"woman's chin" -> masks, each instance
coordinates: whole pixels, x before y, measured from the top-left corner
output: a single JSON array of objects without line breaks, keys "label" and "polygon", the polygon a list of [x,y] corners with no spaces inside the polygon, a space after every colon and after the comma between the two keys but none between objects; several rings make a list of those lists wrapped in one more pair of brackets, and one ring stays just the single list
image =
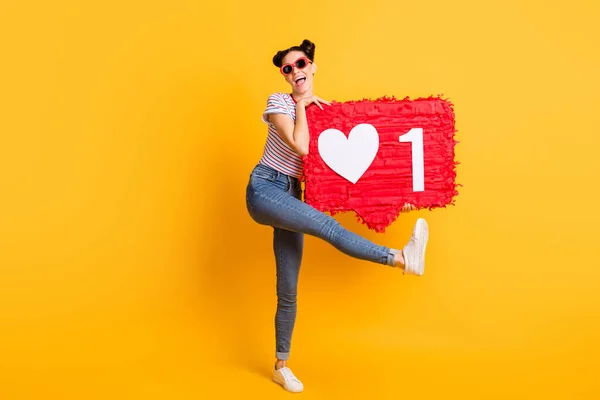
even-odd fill
[{"label": "woman's chin", "polygon": [[303,95],[309,93],[310,89],[309,85],[303,85],[299,86],[295,85],[292,85],[292,89],[294,92],[295,93],[299,95]]}]

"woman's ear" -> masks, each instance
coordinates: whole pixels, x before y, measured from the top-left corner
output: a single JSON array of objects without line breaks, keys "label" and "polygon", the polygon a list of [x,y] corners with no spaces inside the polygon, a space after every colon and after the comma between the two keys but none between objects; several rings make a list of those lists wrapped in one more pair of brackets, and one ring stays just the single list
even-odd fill
[{"label": "woman's ear", "polygon": [[317,69],[317,66],[313,61],[312,66],[312,70],[313,74],[315,73]]}]

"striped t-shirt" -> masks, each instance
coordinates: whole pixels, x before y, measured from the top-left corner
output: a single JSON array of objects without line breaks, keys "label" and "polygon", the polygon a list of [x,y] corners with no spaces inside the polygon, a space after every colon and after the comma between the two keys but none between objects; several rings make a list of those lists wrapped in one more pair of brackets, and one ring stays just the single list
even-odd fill
[{"label": "striped t-shirt", "polygon": [[258,163],[266,165],[282,173],[295,177],[300,177],[303,169],[302,158],[289,146],[284,141],[278,133],[274,125],[270,123],[266,120],[266,114],[280,113],[288,115],[295,121],[295,112],[296,108],[295,101],[290,93],[274,93],[268,99],[266,108],[262,116],[263,122],[268,123],[268,134],[262,157]]}]

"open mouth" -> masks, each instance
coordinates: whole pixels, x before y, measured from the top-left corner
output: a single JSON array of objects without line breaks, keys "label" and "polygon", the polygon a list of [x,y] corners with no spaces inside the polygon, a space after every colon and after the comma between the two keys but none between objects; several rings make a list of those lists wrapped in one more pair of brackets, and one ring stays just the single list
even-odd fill
[{"label": "open mouth", "polygon": [[300,86],[304,84],[306,80],[306,77],[300,77],[295,80],[296,85],[299,85]]}]

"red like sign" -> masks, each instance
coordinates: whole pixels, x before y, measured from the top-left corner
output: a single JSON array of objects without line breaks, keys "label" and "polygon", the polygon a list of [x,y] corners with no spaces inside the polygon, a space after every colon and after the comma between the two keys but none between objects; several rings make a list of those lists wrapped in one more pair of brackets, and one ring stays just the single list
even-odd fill
[{"label": "red like sign", "polygon": [[333,102],[331,106],[323,106],[324,111],[313,105],[306,110],[310,135],[309,153],[304,159],[305,201],[317,209],[334,214],[340,212],[353,211],[361,221],[374,231],[383,232],[398,216],[404,204],[408,202],[418,209],[443,207],[454,202],[453,198],[457,195],[454,150],[455,121],[452,105],[449,101],[436,97],[400,100],[385,97],[375,100],[350,101],[342,103]]}]

